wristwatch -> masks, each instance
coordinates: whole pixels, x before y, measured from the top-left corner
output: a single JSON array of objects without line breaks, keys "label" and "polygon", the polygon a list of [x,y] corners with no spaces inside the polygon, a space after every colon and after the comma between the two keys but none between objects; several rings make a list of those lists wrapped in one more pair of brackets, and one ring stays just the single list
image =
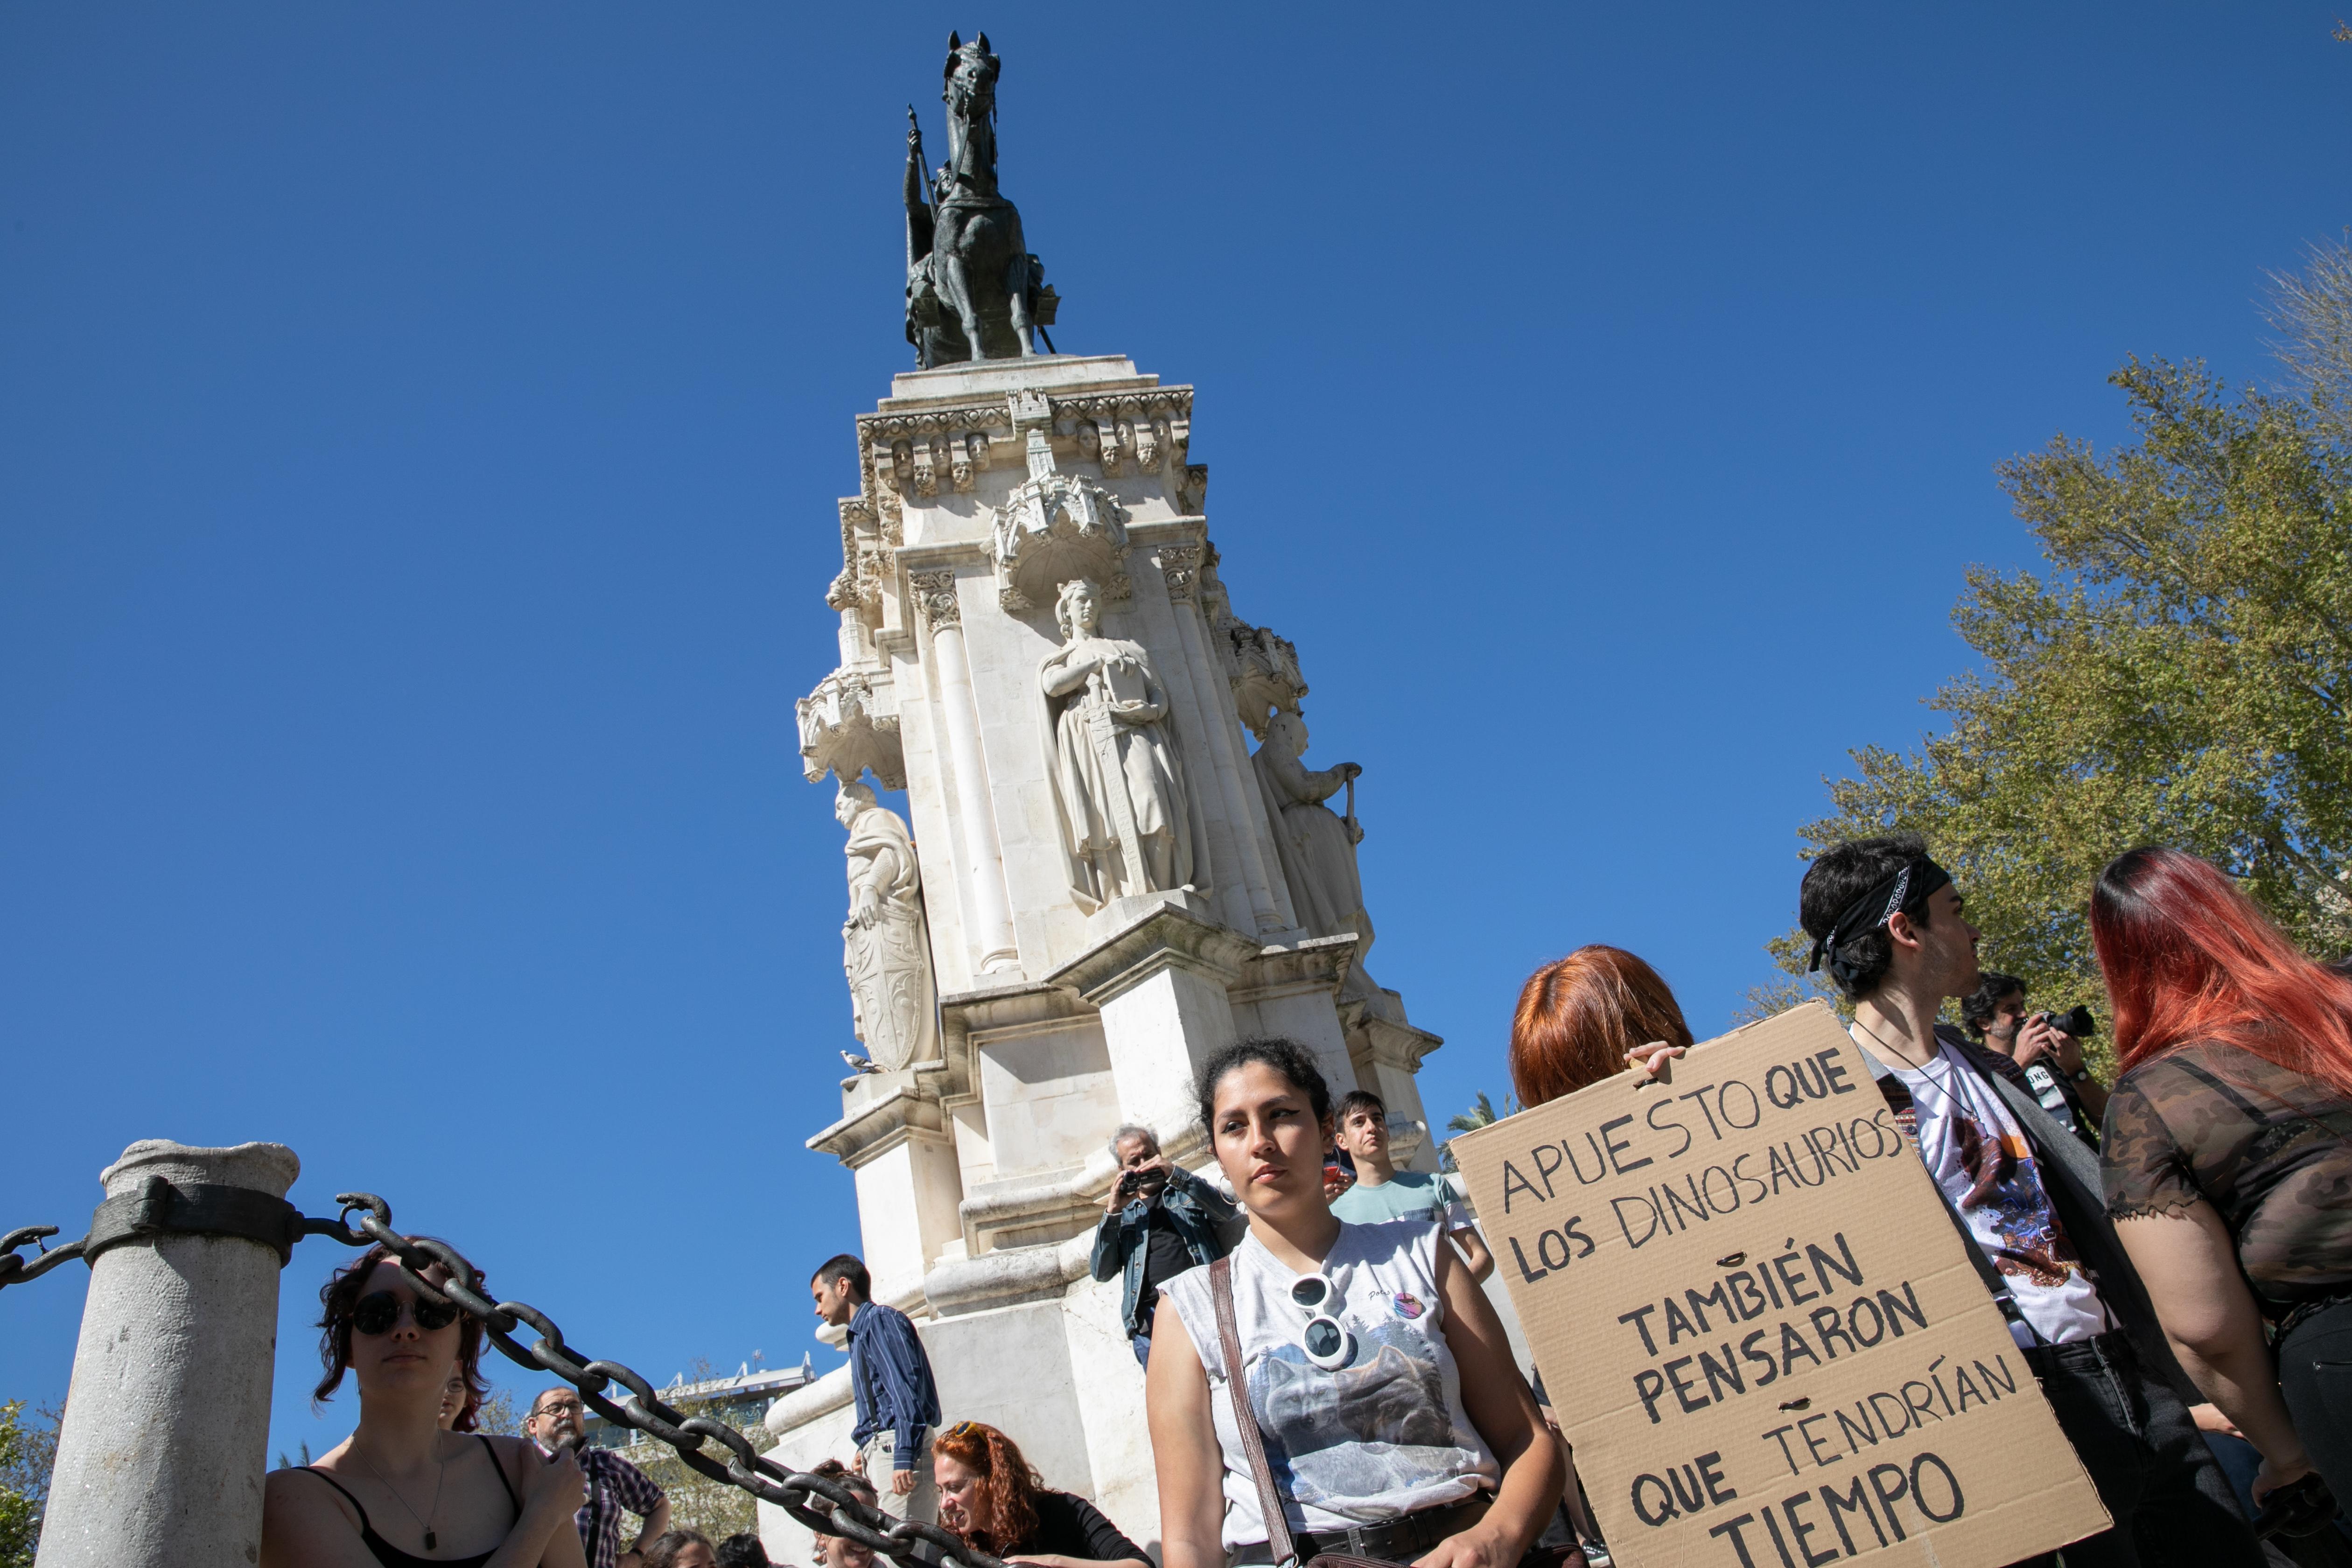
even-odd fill
[{"label": "wristwatch", "polygon": [[2070,1081],[2076,1083],[2090,1081],[2093,1076],[2086,1065],[2079,1068],[2067,1075]]}]

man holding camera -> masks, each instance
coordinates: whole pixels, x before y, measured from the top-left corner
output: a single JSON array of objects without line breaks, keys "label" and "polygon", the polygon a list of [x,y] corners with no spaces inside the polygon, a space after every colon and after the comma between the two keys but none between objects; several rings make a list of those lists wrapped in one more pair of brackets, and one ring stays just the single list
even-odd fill
[{"label": "man holding camera", "polygon": [[2027,1014],[2024,982],[2007,974],[1987,971],[1977,988],[1960,1003],[1961,1018],[1973,1040],[1972,1058],[2032,1095],[2040,1105],[2094,1151],[2097,1149],[2108,1092],[2084,1064],[2081,1042],[2096,1026],[2087,1007],[2079,1006],[2063,1017],[2047,1011]]},{"label": "man holding camera", "polygon": [[1155,1132],[1147,1128],[1127,1124],[1117,1131],[1109,1145],[1121,1172],[1106,1201],[1092,1255],[1092,1277],[1099,1281],[1124,1273],[1123,1317],[1138,1363],[1148,1367],[1151,1330],[1160,1287],[1176,1274],[1213,1262],[1227,1250],[1217,1233],[1234,1217],[1234,1205],[1207,1182],[1171,1163],[1161,1152]]}]

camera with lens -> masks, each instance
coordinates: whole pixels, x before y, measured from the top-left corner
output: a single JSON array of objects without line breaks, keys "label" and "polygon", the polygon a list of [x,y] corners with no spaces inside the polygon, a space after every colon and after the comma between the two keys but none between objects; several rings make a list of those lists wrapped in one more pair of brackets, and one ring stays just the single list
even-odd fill
[{"label": "camera with lens", "polygon": [[1167,1173],[1160,1170],[1131,1170],[1123,1171],[1118,1184],[1118,1196],[1148,1195],[1163,1188],[1167,1181]]},{"label": "camera with lens", "polygon": [[2088,1038],[2095,1034],[2097,1026],[2095,1016],[2086,1005],[2078,1005],[2070,1012],[2063,1015],[2046,1010],[2033,1015],[2028,1022],[2044,1022],[2062,1032],[2079,1039]]}]

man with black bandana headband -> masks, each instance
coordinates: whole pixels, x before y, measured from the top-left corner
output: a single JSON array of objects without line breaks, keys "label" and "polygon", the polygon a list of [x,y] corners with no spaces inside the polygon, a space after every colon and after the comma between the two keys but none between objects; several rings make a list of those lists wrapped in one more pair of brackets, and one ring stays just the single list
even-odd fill
[{"label": "man with black bandana headband", "polygon": [[1971,1055],[1937,1035],[1937,1016],[1946,999],[1966,995],[1978,985],[1977,931],[1965,921],[1960,892],[1915,837],[1864,839],[1838,846],[1813,861],[1801,889],[1801,921],[1815,941],[1812,958],[1855,1004],[1852,1035],[1899,1121],[1913,1137],[2016,1342],[2115,1522],[2109,1531],[2063,1548],[2067,1568],[2126,1568],[2169,1563],[2254,1568],[2264,1557],[2178,1391],[2189,1388],[2106,1216],[2096,1159],[2021,1089],[1980,1068]]}]

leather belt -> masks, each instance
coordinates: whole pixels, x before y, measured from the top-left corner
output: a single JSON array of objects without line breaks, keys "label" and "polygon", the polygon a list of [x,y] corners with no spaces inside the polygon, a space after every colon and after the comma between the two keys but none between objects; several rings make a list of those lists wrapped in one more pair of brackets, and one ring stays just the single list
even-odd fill
[{"label": "leather belt", "polygon": [[[1294,1548],[1302,1564],[1318,1554],[1334,1553],[1409,1563],[1440,1542],[1479,1522],[1490,1505],[1491,1498],[1483,1491],[1459,1502],[1417,1510],[1380,1524],[1294,1535]],[[1228,1557],[1232,1564],[1271,1564],[1275,1561],[1268,1542],[1237,1544]]]}]

